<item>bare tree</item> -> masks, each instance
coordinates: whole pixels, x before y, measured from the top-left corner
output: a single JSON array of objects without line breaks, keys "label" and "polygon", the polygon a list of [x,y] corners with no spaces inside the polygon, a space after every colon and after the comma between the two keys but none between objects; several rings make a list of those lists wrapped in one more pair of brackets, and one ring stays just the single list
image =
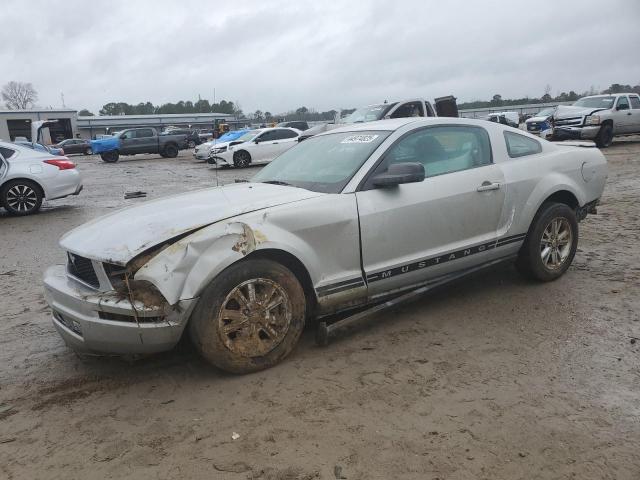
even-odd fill
[{"label": "bare tree", "polygon": [[27,109],[29,106],[33,106],[34,102],[39,98],[36,91],[31,83],[27,83],[11,81],[2,87],[2,91],[1,94],[7,108],[10,109]]}]

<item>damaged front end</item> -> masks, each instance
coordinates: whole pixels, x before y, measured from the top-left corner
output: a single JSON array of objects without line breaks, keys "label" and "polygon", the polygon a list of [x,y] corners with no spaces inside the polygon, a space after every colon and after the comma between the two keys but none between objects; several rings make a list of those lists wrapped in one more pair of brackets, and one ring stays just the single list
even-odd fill
[{"label": "damaged front end", "polygon": [[44,279],[46,299],[52,309],[54,325],[67,344],[79,352],[99,354],[143,354],[170,350],[179,340],[197,299],[181,301],[171,305],[151,282],[134,278],[136,271],[166,246],[166,244],[141,254],[125,266],[92,260],[68,252],[68,264],[53,266],[46,271]]}]

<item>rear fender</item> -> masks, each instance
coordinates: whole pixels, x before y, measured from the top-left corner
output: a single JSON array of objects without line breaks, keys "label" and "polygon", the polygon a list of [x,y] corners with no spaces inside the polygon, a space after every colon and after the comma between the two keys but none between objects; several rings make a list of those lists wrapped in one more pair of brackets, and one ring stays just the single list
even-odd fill
[{"label": "rear fender", "polygon": [[564,191],[568,192],[574,196],[580,207],[589,201],[586,199],[582,189],[569,177],[560,173],[554,173],[547,176],[541,181],[536,186],[525,203],[521,217],[521,224],[517,229],[518,232],[522,232],[527,231],[540,207],[551,196],[556,193]]}]

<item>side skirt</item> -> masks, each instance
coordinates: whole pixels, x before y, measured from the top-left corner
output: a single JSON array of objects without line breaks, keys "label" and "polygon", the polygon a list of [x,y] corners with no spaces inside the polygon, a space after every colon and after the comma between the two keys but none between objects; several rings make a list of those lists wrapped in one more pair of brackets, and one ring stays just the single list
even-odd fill
[{"label": "side skirt", "polygon": [[399,295],[381,303],[379,303],[359,312],[346,317],[330,324],[325,321],[319,323],[316,333],[316,343],[320,346],[326,346],[332,337],[336,336],[339,332],[359,326],[366,323],[371,315],[375,314],[413,299],[433,289],[470,274],[494,265],[515,259],[517,255],[509,255],[483,264],[453,273],[445,275],[421,284],[418,284],[408,288],[414,290],[407,291],[407,288],[393,292],[385,292],[384,297],[396,294]]}]

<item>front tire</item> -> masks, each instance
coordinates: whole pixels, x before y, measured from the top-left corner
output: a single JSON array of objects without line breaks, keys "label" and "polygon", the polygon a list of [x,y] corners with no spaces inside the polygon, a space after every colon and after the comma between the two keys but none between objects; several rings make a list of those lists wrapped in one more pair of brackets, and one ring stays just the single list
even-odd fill
[{"label": "front tire", "polygon": [[575,211],[565,204],[557,203],[545,203],[534,219],[518,257],[516,264],[519,271],[527,277],[540,281],[546,282],[555,280],[564,274],[572,262],[577,248],[578,240],[578,224]]},{"label": "front tire", "polygon": [[598,148],[606,148],[610,146],[613,142],[613,126],[607,123],[601,127],[595,139],[595,142]]},{"label": "front tire", "polygon": [[306,302],[303,288],[293,273],[281,264],[265,259],[241,261],[229,267],[205,289],[191,317],[189,324],[190,337],[199,353],[214,366],[231,373],[244,374],[268,368],[280,362],[293,351],[304,328],[306,309]]},{"label": "front tire", "polygon": [[43,198],[43,194],[41,188],[36,184],[28,180],[12,180],[3,185],[0,191],[0,202],[10,215],[21,216],[33,214],[39,211]]},{"label": "front tire", "polygon": [[251,156],[248,152],[244,150],[240,150],[234,154],[233,158],[234,166],[238,168],[243,168],[248,166],[251,162]]}]

